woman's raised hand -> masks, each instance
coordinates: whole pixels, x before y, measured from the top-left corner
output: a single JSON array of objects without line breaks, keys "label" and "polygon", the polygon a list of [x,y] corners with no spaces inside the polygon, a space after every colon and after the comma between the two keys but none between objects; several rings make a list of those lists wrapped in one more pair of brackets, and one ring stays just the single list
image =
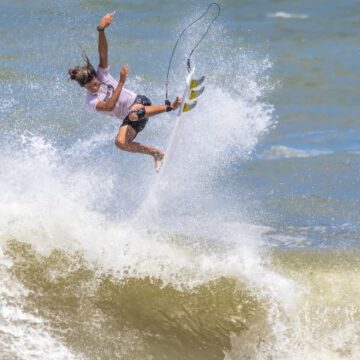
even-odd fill
[{"label": "woman's raised hand", "polygon": [[111,12],[113,13],[109,13],[104,16],[100,21],[99,26],[100,28],[104,29],[109,26],[112,22],[113,16],[115,15],[115,11]]},{"label": "woman's raised hand", "polygon": [[126,65],[122,67],[120,71],[120,81],[121,83],[125,83],[129,70],[129,66],[127,65]]}]

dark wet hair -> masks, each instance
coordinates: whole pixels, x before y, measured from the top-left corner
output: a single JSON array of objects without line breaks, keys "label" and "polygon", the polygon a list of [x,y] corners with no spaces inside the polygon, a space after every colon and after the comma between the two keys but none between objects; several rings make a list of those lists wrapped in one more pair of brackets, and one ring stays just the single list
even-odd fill
[{"label": "dark wet hair", "polygon": [[81,66],[76,66],[76,67],[72,69],[68,69],[69,79],[74,80],[76,80],[79,84],[79,85],[83,87],[88,83],[95,77],[96,77],[96,72],[85,52],[83,52],[82,55],[83,60],[85,61],[85,65]]}]

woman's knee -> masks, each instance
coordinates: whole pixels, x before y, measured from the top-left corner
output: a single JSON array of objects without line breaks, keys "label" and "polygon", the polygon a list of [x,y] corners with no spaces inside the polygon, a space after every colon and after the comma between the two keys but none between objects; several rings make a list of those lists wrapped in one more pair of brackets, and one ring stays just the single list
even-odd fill
[{"label": "woman's knee", "polygon": [[120,149],[122,150],[126,150],[128,144],[125,139],[124,139],[120,137],[116,137],[115,141],[115,145]]},{"label": "woman's knee", "polygon": [[124,125],[126,126],[121,125],[119,131],[114,142],[116,146],[120,149],[125,150],[127,150],[130,145],[130,144],[134,139],[136,137],[136,133],[134,129],[129,125]]}]

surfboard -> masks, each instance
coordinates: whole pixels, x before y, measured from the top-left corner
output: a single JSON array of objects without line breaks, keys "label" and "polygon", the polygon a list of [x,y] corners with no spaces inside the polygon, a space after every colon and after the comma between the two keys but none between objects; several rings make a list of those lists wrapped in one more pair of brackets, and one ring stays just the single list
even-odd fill
[{"label": "surfboard", "polygon": [[199,96],[203,94],[205,87],[202,85],[205,80],[205,76],[200,76],[202,77],[196,79],[194,75],[195,73],[195,66],[189,73],[186,78],[184,91],[183,93],[181,106],[179,108],[176,119],[174,128],[170,138],[162,165],[158,173],[164,173],[165,169],[170,158],[171,158],[172,152],[176,143],[177,134],[180,123],[180,120],[183,114],[188,112],[195,108],[197,104],[197,100]]},{"label": "surfboard", "polygon": [[178,118],[182,113],[190,111],[197,105],[197,98],[204,92],[205,88],[204,86],[200,88],[205,79],[204,75],[201,78],[197,79],[194,78],[195,69],[194,67],[188,75],[186,79],[186,84],[184,92],[182,99],[182,105],[178,113]]}]

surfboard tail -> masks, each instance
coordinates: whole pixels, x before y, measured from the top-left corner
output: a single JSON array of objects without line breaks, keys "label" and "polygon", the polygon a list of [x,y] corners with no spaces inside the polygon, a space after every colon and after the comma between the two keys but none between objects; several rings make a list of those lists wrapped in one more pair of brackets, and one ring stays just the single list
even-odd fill
[{"label": "surfboard tail", "polygon": [[196,99],[198,97],[204,92],[205,88],[206,87],[203,87],[198,90],[192,90],[189,95],[189,99],[192,100]]},{"label": "surfboard tail", "polygon": [[199,79],[192,79],[190,83],[190,89],[194,89],[198,87],[204,82],[205,78],[205,76],[203,76]]},{"label": "surfboard tail", "polygon": [[179,115],[183,112],[188,112],[195,108],[197,104],[197,103],[196,99],[204,92],[205,88],[204,86],[200,88],[199,88],[204,81],[206,76],[202,76],[202,77],[198,79],[194,79],[193,76],[195,71],[194,67],[191,72],[188,75],[186,81],[186,87],[184,93],[183,100],[183,104],[181,110],[179,111]]}]

